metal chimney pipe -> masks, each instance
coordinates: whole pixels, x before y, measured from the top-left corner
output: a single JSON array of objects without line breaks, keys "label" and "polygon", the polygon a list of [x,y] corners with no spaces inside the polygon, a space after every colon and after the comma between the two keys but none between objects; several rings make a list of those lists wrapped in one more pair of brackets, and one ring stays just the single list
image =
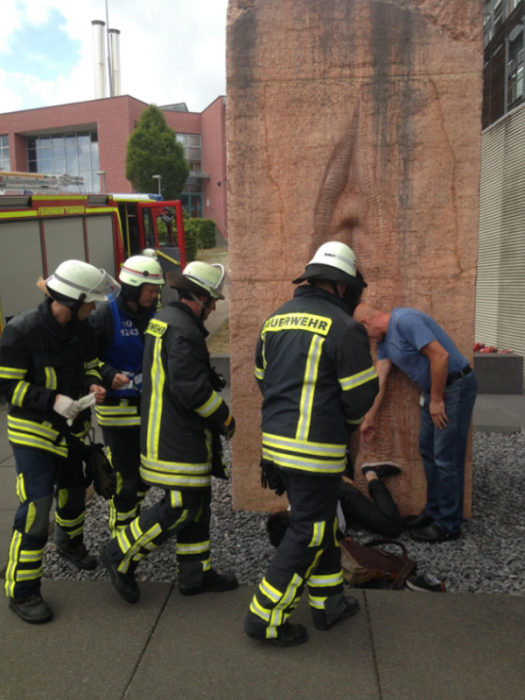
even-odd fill
[{"label": "metal chimney pipe", "polygon": [[94,65],[95,79],[95,99],[101,99],[106,97],[106,66],[104,32],[105,22],[98,20],[92,20],[93,30]]},{"label": "metal chimney pipe", "polygon": [[111,66],[112,74],[113,96],[119,96],[121,93],[121,77],[120,54],[120,30],[116,29],[109,29],[110,51],[111,51],[112,61]]}]

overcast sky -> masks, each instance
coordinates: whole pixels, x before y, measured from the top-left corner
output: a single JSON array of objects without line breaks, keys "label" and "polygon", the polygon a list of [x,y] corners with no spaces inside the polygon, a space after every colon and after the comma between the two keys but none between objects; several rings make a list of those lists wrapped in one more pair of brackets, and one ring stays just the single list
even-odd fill
[{"label": "overcast sky", "polygon": [[[186,102],[190,111],[201,111],[219,95],[225,93],[225,33],[227,0],[109,0],[109,27],[121,30],[121,76],[122,94],[129,94],[148,103],[162,104]],[[0,23],[0,113],[94,99],[93,39],[91,20],[98,19],[105,21],[105,0],[0,0],[2,19]]]}]

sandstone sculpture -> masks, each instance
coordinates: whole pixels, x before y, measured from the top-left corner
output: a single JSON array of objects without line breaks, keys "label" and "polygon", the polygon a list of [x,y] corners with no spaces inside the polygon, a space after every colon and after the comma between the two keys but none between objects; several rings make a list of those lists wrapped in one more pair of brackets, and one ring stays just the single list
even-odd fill
[{"label": "sandstone sculpture", "polygon": [[[482,2],[475,0],[229,0],[227,56],[228,88],[227,128],[231,275],[231,347],[233,411],[239,420],[233,447],[234,506],[262,511],[282,507],[282,502],[259,488],[260,429],[260,397],[253,375],[253,352],[260,326],[269,313],[293,294],[290,280],[299,274],[318,246],[327,240],[338,239],[352,246],[369,287],[365,299],[382,307],[413,306],[431,314],[447,330],[470,359],[473,342],[479,187],[482,43]],[[358,462],[391,459],[403,466],[404,475],[390,484],[403,514],[419,512],[425,501],[426,484],[417,446],[419,421],[417,389],[396,372],[382,415],[379,437],[359,453]],[[470,469],[466,494],[466,514],[470,512]]]}]

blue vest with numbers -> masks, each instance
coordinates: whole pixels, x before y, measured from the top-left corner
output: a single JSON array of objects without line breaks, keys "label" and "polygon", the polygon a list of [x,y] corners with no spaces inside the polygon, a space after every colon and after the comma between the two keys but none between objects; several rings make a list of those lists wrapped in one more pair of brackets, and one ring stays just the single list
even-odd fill
[{"label": "blue vest with numbers", "polygon": [[[144,347],[144,343],[133,320],[122,311],[115,300],[110,303],[113,318],[114,332],[113,342],[100,359],[103,362],[113,367],[130,378],[130,383],[120,390],[107,390],[107,397],[121,398],[133,396],[140,397],[142,385],[142,366]],[[151,318],[156,314],[152,311]]]}]

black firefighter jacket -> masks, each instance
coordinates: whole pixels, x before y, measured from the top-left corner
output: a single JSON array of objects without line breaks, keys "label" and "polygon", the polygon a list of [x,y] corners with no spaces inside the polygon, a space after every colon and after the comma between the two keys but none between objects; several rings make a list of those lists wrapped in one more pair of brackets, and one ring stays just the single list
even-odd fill
[{"label": "black firefighter jacket", "polygon": [[369,341],[365,329],[351,317],[342,301],[327,291],[310,286],[301,286],[295,290],[294,298],[279,308],[263,325],[256,349],[255,375],[264,397],[262,408],[263,458],[284,469],[325,476],[341,474],[345,468],[345,453],[349,437],[372,406],[379,389],[379,382],[370,353]]},{"label": "black firefighter jacket", "polygon": [[229,408],[210,384],[210,361],[205,339],[208,334],[203,325],[186,304],[177,301],[169,304],[151,321],[146,332],[143,368],[141,440],[141,476],[147,483],[175,490],[201,489],[208,488],[211,482],[212,444],[212,430],[227,427],[232,419]]},{"label": "black firefighter jacket", "polygon": [[96,353],[96,343],[94,333],[87,321],[77,323],[72,331],[71,325],[61,326],[51,313],[51,299],[46,299],[36,309],[25,311],[16,316],[6,325],[0,338],[0,393],[8,402],[8,438],[13,445],[41,450],[60,457],[67,457],[67,447],[65,435],[72,433],[80,437],[85,436],[90,426],[90,410],[83,411],[75,420],[71,428],[67,426],[67,421],[52,409],[57,394],[62,394],[76,400],[89,391],[89,386],[93,384],[102,385]]}]

